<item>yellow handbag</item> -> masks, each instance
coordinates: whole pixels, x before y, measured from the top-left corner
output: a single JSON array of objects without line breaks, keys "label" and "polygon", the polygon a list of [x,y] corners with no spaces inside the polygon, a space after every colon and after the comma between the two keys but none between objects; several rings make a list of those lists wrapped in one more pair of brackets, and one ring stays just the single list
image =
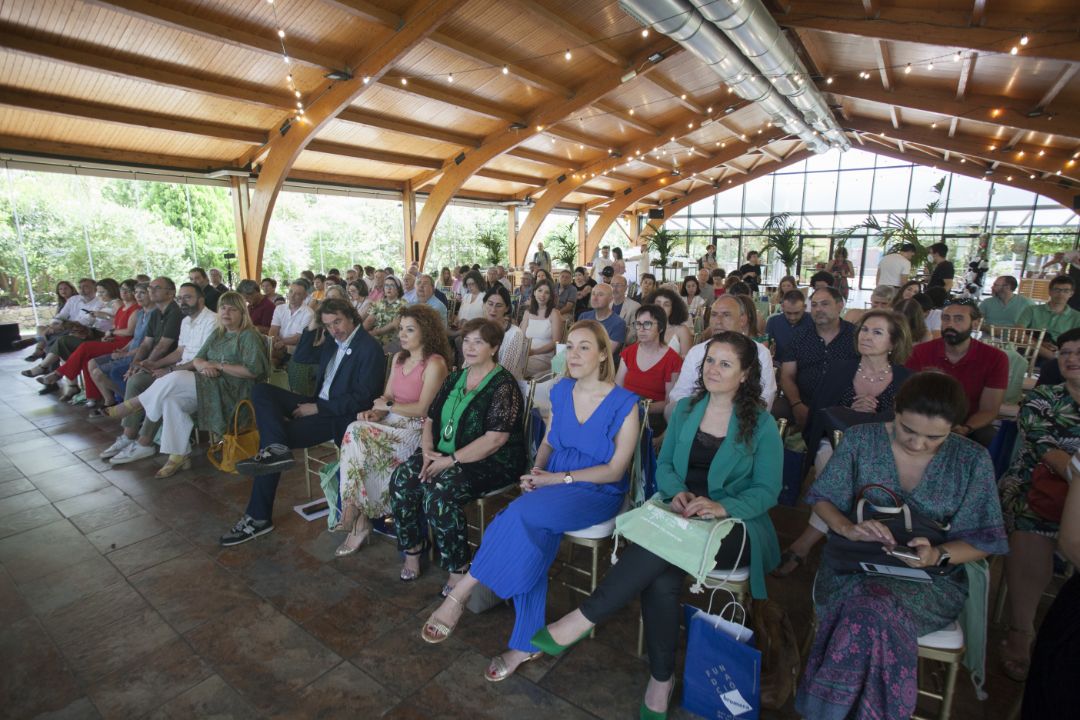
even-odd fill
[{"label": "yellow handbag", "polygon": [[[227,432],[223,437],[221,441],[212,446],[207,452],[208,459],[219,470],[237,475],[236,462],[253,456],[259,451],[259,433],[254,423],[255,414],[253,406],[250,401],[244,400],[237,404],[234,415],[231,433]],[[239,426],[241,409],[246,406],[249,413],[250,423],[242,431]]]}]

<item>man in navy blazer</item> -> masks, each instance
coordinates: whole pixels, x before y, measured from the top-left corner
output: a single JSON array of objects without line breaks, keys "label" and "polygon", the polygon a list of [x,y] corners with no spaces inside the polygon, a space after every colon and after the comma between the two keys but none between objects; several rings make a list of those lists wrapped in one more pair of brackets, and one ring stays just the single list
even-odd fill
[{"label": "man in navy blazer", "polygon": [[273,530],[272,515],[274,498],[281,473],[295,466],[292,448],[308,448],[331,439],[339,444],[347,427],[361,411],[368,410],[383,390],[385,367],[385,355],[379,343],[363,329],[355,308],[345,300],[331,299],[324,302],[319,310],[321,319],[333,341],[322,344],[316,380],[318,391],[314,397],[308,397],[265,383],[254,386],[252,396],[261,449],[255,456],[237,463],[238,472],[254,476],[252,492],[245,515],[220,541],[223,546],[238,545]]}]

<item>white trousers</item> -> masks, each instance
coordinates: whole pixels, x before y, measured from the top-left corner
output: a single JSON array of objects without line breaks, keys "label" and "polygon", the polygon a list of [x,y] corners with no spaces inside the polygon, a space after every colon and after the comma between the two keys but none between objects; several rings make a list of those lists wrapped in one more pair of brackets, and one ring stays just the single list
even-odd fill
[{"label": "white trousers", "polygon": [[197,401],[196,382],[194,372],[181,370],[172,372],[155,381],[138,397],[149,420],[162,422],[160,452],[172,455],[186,455],[190,453],[190,437],[194,424],[192,416],[197,410]]}]

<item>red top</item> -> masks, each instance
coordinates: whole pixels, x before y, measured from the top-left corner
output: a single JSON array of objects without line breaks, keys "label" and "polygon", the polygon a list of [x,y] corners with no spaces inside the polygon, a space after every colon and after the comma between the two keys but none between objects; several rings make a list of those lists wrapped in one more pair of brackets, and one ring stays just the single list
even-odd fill
[{"label": "red top", "polygon": [[[133,303],[128,307],[122,307],[117,310],[113,318],[113,327],[114,335],[116,330],[126,329],[131,316],[140,309],[139,303]],[[123,336],[126,340],[130,340],[132,336]]]},{"label": "red top", "polygon": [[663,401],[666,396],[666,384],[674,374],[681,370],[683,360],[678,353],[669,347],[661,359],[647,370],[643,371],[639,368],[636,360],[639,344],[635,343],[622,350],[621,357],[626,369],[624,384],[625,389],[635,393],[642,397],[655,401]]},{"label": "red top", "polygon": [[273,316],[276,306],[272,300],[264,296],[261,302],[253,306],[249,305],[249,312],[252,322],[256,326],[261,326],[268,327],[272,324]]},{"label": "red top", "polygon": [[958,363],[952,364],[945,355],[945,342],[942,337],[933,340],[917,344],[906,364],[908,368],[914,371],[937,369],[951,376],[961,383],[967,396],[969,416],[977,412],[983,388],[1000,389],[1007,389],[1009,374],[1009,357],[999,349],[972,339],[968,351]]}]

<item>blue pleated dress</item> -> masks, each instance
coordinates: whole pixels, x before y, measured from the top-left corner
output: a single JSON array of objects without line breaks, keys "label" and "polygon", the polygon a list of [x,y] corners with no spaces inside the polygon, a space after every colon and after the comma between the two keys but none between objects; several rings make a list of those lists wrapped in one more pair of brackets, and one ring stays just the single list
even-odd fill
[{"label": "blue pleated dress", "polygon": [[[511,649],[533,652],[537,650],[530,642],[531,637],[544,626],[548,571],[557,553],[563,532],[583,529],[610,519],[619,511],[627,491],[627,478],[626,474],[620,481],[608,484],[576,483],[545,486],[516,499],[493,520],[472,563],[471,574],[502,598],[513,598],[516,618],[509,645]],[[614,454],[616,437],[627,415],[636,411],[637,395],[618,386],[613,389],[584,423],[579,423],[574,411],[572,391],[576,381],[564,378],[551,389],[552,423],[547,440],[553,449],[545,469],[550,472],[568,473],[609,462]]]}]

